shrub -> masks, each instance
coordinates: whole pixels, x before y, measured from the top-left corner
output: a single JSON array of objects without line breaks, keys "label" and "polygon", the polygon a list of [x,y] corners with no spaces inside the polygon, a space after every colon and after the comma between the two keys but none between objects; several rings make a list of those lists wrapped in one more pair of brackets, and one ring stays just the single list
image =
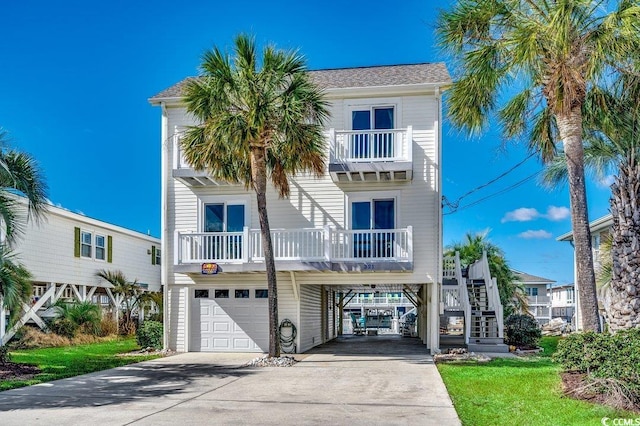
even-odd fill
[{"label": "shrub", "polygon": [[49,326],[52,332],[56,334],[70,339],[74,337],[78,331],[79,327],[75,322],[68,318],[60,317],[62,318],[55,319]]},{"label": "shrub", "polygon": [[553,360],[560,363],[566,371],[585,373],[590,373],[596,371],[607,359],[610,351],[609,346],[611,343],[611,335],[602,333],[588,332],[573,334],[560,341],[556,352],[553,357]]},{"label": "shrub", "polygon": [[100,330],[99,335],[103,337],[118,334],[118,323],[112,318],[108,316],[104,316],[100,323]]},{"label": "shrub", "polygon": [[79,302],[67,302],[61,301],[55,305],[60,319],[66,319],[76,324],[81,331],[88,334],[97,335],[100,333],[100,325],[102,314],[101,310],[99,306],[89,301]]},{"label": "shrub", "polygon": [[11,345],[17,349],[31,349],[66,346],[70,345],[70,339],[67,338],[54,333],[45,333],[40,330],[33,327],[27,327],[22,328],[23,332],[21,338]]},{"label": "shrub", "polygon": [[0,346],[0,365],[4,365],[10,362],[11,358],[10,354],[6,345],[2,346]]},{"label": "shrub", "polygon": [[553,360],[560,363],[564,370],[586,374],[589,381],[596,384],[600,383],[599,390],[604,395],[609,395],[612,386],[618,389],[615,393],[620,394],[615,398],[620,399],[619,395],[623,395],[623,399],[631,405],[616,405],[627,409],[632,408],[637,410],[640,406],[640,328],[620,331],[615,334],[587,332],[572,335],[560,341],[557,352],[553,355]]},{"label": "shrub", "polygon": [[163,327],[162,323],[155,321],[145,321],[138,329],[136,333],[136,339],[138,344],[143,348],[150,347],[156,349],[162,349],[163,343]]},{"label": "shrub", "polygon": [[509,345],[535,347],[541,337],[541,330],[538,324],[533,317],[526,315],[513,314],[506,318],[505,325],[506,343]]}]

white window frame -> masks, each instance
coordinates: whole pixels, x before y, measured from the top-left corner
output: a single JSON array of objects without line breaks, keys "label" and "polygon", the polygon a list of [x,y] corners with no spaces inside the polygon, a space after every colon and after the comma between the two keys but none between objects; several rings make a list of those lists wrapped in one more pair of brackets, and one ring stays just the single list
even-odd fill
[{"label": "white window frame", "polygon": [[[107,239],[106,235],[95,233],[94,238],[94,256],[95,260],[100,261],[106,261],[107,259]],[[102,248],[103,252],[103,257],[101,258],[98,257],[98,248]],[[100,236],[103,240],[103,245],[101,246],[98,245],[98,239]]]},{"label": "white window frame", "polygon": [[155,248],[155,256],[156,256],[154,260],[155,261],[155,265],[161,265],[161,248],[157,246]]},{"label": "white window frame", "polygon": [[204,218],[205,212],[205,205],[210,204],[224,204],[224,229],[226,232],[227,220],[226,216],[227,212],[227,205],[244,205],[244,222],[246,227],[250,227],[251,214],[250,211],[251,202],[250,195],[238,195],[234,196],[203,196],[198,198],[198,215],[197,226],[198,232],[204,232],[204,228],[205,222]]},{"label": "white window frame", "polygon": [[353,192],[345,193],[345,229],[352,230],[352,202],[372,202],[376,200],[394,199],[394,209],[395,229],[402,229],[400,213],[401,193],[400,191],[361,191],[359,192]]},{"label": "white window frame", "polygon": [[373,118],[373,110],[377,108],[387,108],[392,107],[394,110],[394,128],[399,129],[404,128],[401,115],[402,107],[402,98],[396,97],[391,98],[372,98],[353,100],[345,100],[345,130],[352,130],[352,113],[355,111],[359,111],[369,109],[371,112]]},{"label": "white window frame", "polygon": [[[94,232],[85,229],[81,229],[80,234],[80,257],[87,259],[93,259],[94,251],[94,242],[93,240],[94,236]],[[85,256],[83,250],[84,245],[89,247],[89,256]],[[86,235],[90,235],[89,236],[90,243],[85,243],[84,238],[82,238]]]}]

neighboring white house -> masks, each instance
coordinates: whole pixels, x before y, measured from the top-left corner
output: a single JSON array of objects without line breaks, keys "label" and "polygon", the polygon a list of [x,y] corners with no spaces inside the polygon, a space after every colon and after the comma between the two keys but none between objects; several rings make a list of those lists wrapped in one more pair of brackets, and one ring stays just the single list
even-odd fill
[{"label": "neighboring white house", "polygon": [[[600,243],[610,234],[610,230],[613,225],[612,215],[608,214],[589,223],[592,239],[592,244],[594,268],[597,275],[600,265]],[[577,330],[582,330],[579,303],[579,288],[574,291],[575,298],[573,302],[575,306],[575,322]],[[573,235],[571,231],[556,238],[556,240],[570,242],[573,246]],[[575,250],[574,253],[574,282],[577,282],[575,255]]]},{"label": "neighboring white house", "polygon": [[572,323],[575,312],[576,303],[575,302],[575,290],[573,282],[568,284],[560,284],[552,285],[551,291],[552,311],[552,318],[562,318],[568,323]]},{"label": "neighboring white house", "polygon": [[[302,352],[337,337],[340,315],[347,293],[369,291],[375,285],[380,292],[402,292],[418,304],[418,335],[433,354],[439,349],[439,302],[442,278],[441,211],[441,95],[452,81],[443,63],[420,64],[311,71],[312,78],[326,92],[331,114],[326,127],[327,149],[327,169],[321,179],[301,175],[290,178],[291,196],[281,200],[271,188],[268,194],[268,211],[273,236],[278,284],[279,320],[288,319],[297,329],[295,351]],[[179,140],[186,126],[195,124],[182,105],[183,81],[149,99],[161,109],[163,279],[166,304],[165,320],[166,346],[176,351],[235,351],[264,352],[268,349],[267,291],[255,195],[242,186],[225,184],[191,168],[180,155]]]},{"label": "neighboring white house", "polygon": [[529,311],[539,324],[543,325],[549,322],[551,318],[551,308],[550,287],[555,281],[512,269],[518,280],[524,285],[529,305]]},{"label": "neighboring white house", "polygon": [[[16,254],[17,260],[25,266],[32,275],[34,297],[30,306],[25,306],[21,324],[32,321],[39,325],[45,326],[38,313],[60,298],[79,300],[90,300],[104,305],[119,306],[119,298],[110,291],[111,285],[95,275],[98,270],[122,271],[129,280],[137,280],[141,287],[150,291],[161,291],[160,239],[156,238],[50,205],[44,218],[39,223],[28,221],[23,232],[11,247]],[[6,332],[5,315],[0,315],[0,335],[5,343],[12,337],[14,329]],[[27,202],[20,200],[25,207]]]}]

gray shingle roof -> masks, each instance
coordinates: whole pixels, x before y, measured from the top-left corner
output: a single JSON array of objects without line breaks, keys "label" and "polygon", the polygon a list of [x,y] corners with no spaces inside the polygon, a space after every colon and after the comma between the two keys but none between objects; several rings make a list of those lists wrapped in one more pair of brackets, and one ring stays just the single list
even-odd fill
[{"label": "gray shingle roof", "polygon": [[[444,63],[423,63],[419,64],[395,65],[351,68],[329,69],[309,71],[311,76],[318,86],[324,89],[329,89],[407,85],[418,84],[433,84],[446,85],[451,83],[451,78]],[[151,102],[169,98],[178,98],[182,96],[184,87],[189,80],[196,77],[190,77],[164,90],[152,97]]]},{"label": "gray shingle roof", "polygon": [[550,279],[545,278],[529,274],[524,272],[518,271],[512,269],[512,271],[516,276],[519,281],[523,283],[555,283],[555,281]]}]

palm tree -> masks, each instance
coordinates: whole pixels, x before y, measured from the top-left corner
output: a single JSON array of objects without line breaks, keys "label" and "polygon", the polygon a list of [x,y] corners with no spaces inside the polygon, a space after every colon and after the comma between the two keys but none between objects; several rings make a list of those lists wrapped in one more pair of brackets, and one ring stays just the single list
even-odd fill
[{"label": "palm tree", "polygon": [[524,137],[532,150],[540,151],[543,160],[548,161],[554,156],[556,141],[562,140],[567,161],[572,223],[575,245],[577,281],[584,329],[600,331],[583,168],[582,115],[584,100],[593,83],[612,67],[619,67],[626,63],[629,56],[640,49],[638,27],[640,8],[635,1],[620,0],[613,11],[605,2],[594,0],[459,0],[452,11],[440,13],[437,29],[441,45],[460,60],[461,75],[449,91],[449,117],[456,126],[476,132],[493,122],[492,112],[496,111],[499,96],[507,95],[511,97],[498,112],[498,120],[506,138]]},{"label": "palm tree", "polygon": [[47,188],[45,181],[34,159],[29,155],[7,147],[8,138],[6,131],[0,129],[0,222],[3,228],[5,238],[0,243],[0,308],[4,307],[10,311],[13,320],[21,311],[21,305],[32,297],[32,291],[29,272],[16,260],[9,247],[23,231],[23,216],[21,212],[21,206],[18,196],[23,195],[27,201],[27,219],[38,220],[43,216],[47,209],[47,200],[46,196]]},{"label": "palm tree", "polygon": [[463,266],[467,267],[482,258],[483,252],[486,252],[491,276],[496,278],[502,306],[504,319],[513,313],[521,313],[528,312],[528,300],[525,294],[524,288],[510,268],[503,252],[500,248],[488,240],[488,232],[473,234],[468,232],[465,236],[464,241],[460,242],[456,242],[447,247],[445,251],[445,256],[453,255],[458,252]]},{"label": "palm tree", "polygon": [[123,272],[119,270],[115,271],[98,270],[95,275],[113,285],[112,292],[120,297],[117,300],[118,306],[115,307],[117,314],[122,304],[124,304],[124,316],[122,320],[123,330],[126,334],[131,334],[135,332],[135,323],[133,319],[133,312],[135,308],[139,306],[143,298],[144,290],[138,284],[137,280],[129,281],[126,277]]},{"label": "palm tree", "polygon": [[[16,260],[14,253],[9,250],[4,244],[0,244],[0,308],[5,307],[10,313],[11,322],[15,321],[22,310],[22,304],[30,300],[33,293],[31,281],[31,275],[27,269]],[[0,315],[5,313],[0,309]]]},{"label": "palm tree", "polygon": [[[640,76],[634,73],[622,75],[614,82],[607,87],[594,89],[586,99],[584,113],[587,126],[585,141],[585,168],[600,177],[610,172],[616,173],[611,189],[610,207],[613,223],[610,233],[610,240],[601,276],[608,297],[607,310],[608,323],[612,331],[640,326],[640,303],[637,298],[640,293],[640,259],[637,255],[640,249],[640,157]],[[544,173],[545,184],[555,185],[565,180],[567,175],[565,153],[560,153]]]},{"label": "palm tree", "polygon": [[328,115],[327,105],[320,90],[313,84],[307,72],[304,59],[296,52],[282,51],[270,46],[264,47],[261,60],[257,58],[255,39],[240,34],[235,40],[234,57],[216,48],[203,54],[200,77],[189,81],[184,99],[188,111],[198,120],[199,124],[188,129],[182,143],[185,158],[195,169],[208,171],[214,178],[233,183],[241,183],[255,191],[267,274],[269,306],[269,357],[280,356],[279,342],[276,275],[266,201],[267,181],[269,177],[281,198],[289,195],[288,175],[310,171],[320,176],[325,170],[323,124]]}]

